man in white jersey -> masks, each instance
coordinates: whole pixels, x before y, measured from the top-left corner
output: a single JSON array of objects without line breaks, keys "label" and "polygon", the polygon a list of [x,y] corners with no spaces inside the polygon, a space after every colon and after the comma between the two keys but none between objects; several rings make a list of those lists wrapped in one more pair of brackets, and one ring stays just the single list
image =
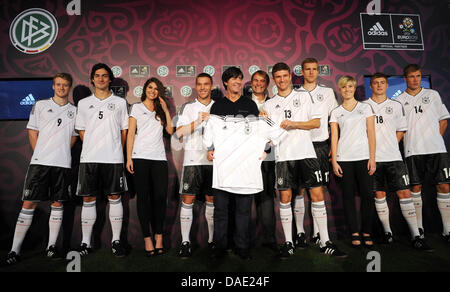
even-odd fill
[{"label": "man in white jersey", "polygon": [[276,182],[277,188],[280,192],[280,216],[285,237],[285,243],[281,249],[280,254],[281,258],[286,258],[294,254],[294,248],[292,237],[292,212],[291,203],[293,190],[298,191],[300,186],[307,188],[311,195],[313,220],[316,220],[320,235],[320,252],[337,257],[346,257],[329,239],[327,223],[327,217],[322,186],[323,178],[311,138],[311,129],[319,128],[321,115],[313,105],[313,101],[307,91],[301,90],[293,90],[291,84],[292,78],[290,68],[284,63],[277,63],[273,68],[272,75],[278,90],[278,94],[266,102],[263,109],[270,119],[289,132],[276,148]]},{"label": "man in white jersey", "polygon": [[[370,86],[373,94],[366,102],[371,106],[375,113],[376,151],[376,171],[374,175],[374,190],[376,194],[375,203],[377,213],[385,231],[384,242],[389,243],[393,242],[392,232],[389,221],[389,209],[386,200],[386,191],[392,191],[396,192],[399,199],[401,211],[409,227],[412,238],[412,243],[414,248],[426,251],[433,250],[421,239],[417,223],[416,213],[409,189],[409,178],[406,166],[403,162],[398,143],[400,142],[407,128],[406,117],[401,103],[387,98],[386,93],[388,86],[388,79],[386,75],[378,72],[371,77]],[[386,182],[388,189],[385,188]]]},{"label": "man in white jersey", "polygon": [[446,242],[450,242],[450,167],[446,148],[443,136],[447,127],[447,120],[450,115],[438,92],[434,90],[422,88],[421,86],[422,68],[416,64],[410,64],[404,68],[404,78],[408,87],[397,99],[404,107],[406,114],[408,129],[404,138],[404,153],[410,177],[412,196],[416,209],[419,229],[423,238],[424,232],[422,218],[422,201],[421,197],[422,185],[425,179],[425,174],[430,175],[436,187],[437,193],[437,204],[440,212],[443,225],[442,237]]},{"label": "man in white jersey", "polygon": [[[328,122],[331,111],[338,106],[334,91],[330,88],[318,83],[319,70],[318,69],[318,61],[314,58],[306,58],[302,63],[302,74],[304,77],[304,83],[301,89],[309,93],[314,103],[314,107],[320,114],[320,127],[311,130],[311,135],[314,147],[320,167],[321,174],[324,186],[329,186],[329,171],[330,167],[329,158],[330,149],[329,144],[329,135]],[[295,198],[294,211],[297,233],[295,240],[296,247],[303,248],[307,246],[306,239],[306,235],[304,229],[304,219],[305,209],[304,198],[305,190],[303,187],[300,192]],[[313,236],[312,241],[315,245],[320,243],[320,238],[317,225],[315,220],[313,220]]]},{"label": "man in white jersey", "polygon": [[13,264],[20,260],[20,254],[22,243],[32,222],[34,211],[40,201],[52,201],[49,223],[49,240],[45,255],[50,258],[59,258],[60,256],[55,244],[58,236],[63,216],[63,202],[69,200],[70,190],[71,149],[78,136],[74,129],[75,123],[76,107],[69,103],[68,98],[72,84],[72,77],[66,73],[59,73],[53,77],[54,97],[39,101],[33,106],[27,126],[29,139],[33,153],[25,179],[22,199],[23,205],[16,224],[12,248],[6,259],[6,264]]},{"label": "man in white jersey", "polygon": [[126,138],[128,126],[128,116],[126,100],[114,95],[110,90],[110,85],[114,78],[112,71],[107,65],[100,63],[93,66],[91,73],[91,82],[95,88],[94,94],[81,100],[78,105],[78,111],[75,128],[79,131],[83,144],[80,162],[77,196],[83,196],[83,204],[81,216],[83,238],[79,251],[83,256],[91,252],[91,238],[93,226],[96,220],[96,196],[107,194],[110,205],[109,217],[112,229],[112,253],[117,257],[125,257],[125,251],[120,239],[123,216],[123,208],[120,194],[127,190],[124,168],[123,148]]},{"label": "man in white jersey", "polygon": [[212,192],[212,163],[206,157],[207,151],[203,145],[203,133],[206,122],[209,118],[209,111],[214,102],[211,98],[211,93],[213,85],[213,81],[211,76],[205,73],[200,73],[196,79],[196,89],[198,96],[194,101],[184,104],[181,109],[178,115],[177,130],[177,136],[184,141],[184,158],[182,175],[179,192],[182,196],[182,204],[180,212],[180,220],[182,239],[182,243],[179,252],[180,258],[187,258],[191,256],[191,245],[189,236],[193,220],[193,208],[196,195],[198,200],[203,201],[206,199],[205,214],[208,228],[208,245],[211,250],[214,246],[213,240],[214,222],[214,198]]}]

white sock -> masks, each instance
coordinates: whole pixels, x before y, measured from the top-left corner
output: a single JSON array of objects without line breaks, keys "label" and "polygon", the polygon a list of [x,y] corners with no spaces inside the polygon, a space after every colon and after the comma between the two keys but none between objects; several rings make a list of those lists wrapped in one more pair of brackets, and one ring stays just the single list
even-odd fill
[{"label": "white sock", "polygon": [[305,233],[304,228],[304,219],[305,209],[304,196],[296,196],[295,199],[294,209],[295,221],[297,230],[297,234],[301,233]]},{"label": "white sock", "polygon": [[450,234],[450,193],[445,194],[439,193],[437,195],[437,203],[439,210],[441,214],[441,218],[443,223],[443,234],[446,235]]},{"label": "white sock", "polygon": [[91,248],[91,238],[93,227],[95,223],[97,215],[96,208],[96,201],[92,201],[94,202],[83,202],[83,205],[81,213],[82,235],[82,243],[88,244],[86,245]]},{"label": "white sock", "polygon": [[210,243],[213,241],[214,227],[214,204],[209,202],[206,202],[205,211],[205,215],[207,223],[208,229],[208,243]]},{"label": "white sock", "polygon": [[385,233],[391,233],[392,235],[392,231],[390,226],[389,213],[389,209],[386,201],[386,197],[381,199],[375,198],[375,205],[378,216],[382,224]]},{"label": "white sock", "polygon": [[417,193],[415,193],[411,192],[411,196],[413,200],[414,205],[416,210],[416,215],[417,219],[418,227],[419,228],[423,229],[422,214],[422,203],[421,192]]},{"label": "white sock", "polygon": [[280,218],[285,237],[285,242],[289,242],[293,243],[292,236],[292,219],[293,215],[292,214],[291,203],[284,204],[280,202]]},{"label": "white sock", "polygon": [[22,209],[18,217],[15,230],[13,242],[11,250],[17,254],[20,254],[22,244],[28,230],[31,225],[34,213],[34,209]]},{"label": "white sock", "polygon": [[327,223],[327,213],[325,204],[324,200],[319,202],[312,202],[311,207],[313,219],[317,222],[318,229],[320,236],[320,243],[321,247],[325,246],[325,242],[329,241],[329,237]]},{"label": "white sock", "polygon": [[190,232],[193,220],[193,208],[194,204],[185,204],[183,201],[182,204],[180,212],[180,221],[182,238],[182,242],[186,242],[184,241],[190,242],[189,237]]},{"label": "white sock", "polygon": [[410,197],[406,199],[399,199],[401,211],[410,229],[410,233],[411,233],[413,240],[416,236],[420,236],[418,228],[416,212],[413,201]]},{"label": "white sock", "polygon": [[49,221],[49,239],[47,248],[48,248],[53,245],[55,245],[57,240],[62,222],[63,216],[63,207],[56,207],[52,206]]},{"label": "white sock", "polygon": [[120,240],[123,218],[123,207],[120,196],[117,200],[115,200],[109,199],[110,210],[109,211],[109,217],[111,225],[112,231],[112,242],[119,240]]},{"label": "white sock", "polygon": [[315,235],[319,234],[319,228],[317,223],[315,219],[314,218],[313,216],[313,236],[317,236]]}]

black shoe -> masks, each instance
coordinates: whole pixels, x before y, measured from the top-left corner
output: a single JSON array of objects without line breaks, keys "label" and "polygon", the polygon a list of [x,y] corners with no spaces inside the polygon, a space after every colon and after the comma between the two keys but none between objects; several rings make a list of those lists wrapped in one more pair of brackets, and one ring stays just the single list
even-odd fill
[{"label": "black shoe", "polygon": [[115,240],[117,241],[112,242],[112,248],[111,246],[112,252],[112,253],[115,257],[120,258],[125,257],[126,253],[124,248],[120,241],[119,240]]},{"label": "black shoe", "polygon": [[251,258],[250,254],[249,249],[245,249],[237,248],[235,250],[235,254],[239,256],[242,260],[250,260]]},{"label": "black shoe", "polygon": [[382,243],[385,244],[390,244],[394,242],[394,239],[392,233],[388,232],[384,234]]},{"label": "black shoe", "polygon": [[346,258],[347,256],[348,255],[338,249],[336,245],[334,245],[331,241],[327,241],[325,245],[325,246],[320,248],[320,251],[322,254],[329,255],[333,257],[342,258]]},{"label": "black shoe", "polygon": [[307,247],[308,246],[306,242],[306,237],[305,233],[298,233],[294,241],[295,243],[295,247],[301,249],[303,249]]},{"label": "black shoe", "polygon": [[294,253],[294,247],[292,243],[290,242],[285,242],[281,248],[279,252],[280,254],[280,258],[282,259],[286,259],[293,255]]},{"label": "black shoe", "polygon": [[213,251],[216,247],[215,243],[214,242],[210,242],[209,241],[208,246],[209,251]]},{"label": "black shoe", "polygon": [[320,235],[318,232],[316,235],[312,237],[311,242],[313,244],[319,246],[320,244]]},{"label": "black shoe", "polygon": [[182,259],[186,259],[190,257],[191,257],[191,247],[190,242],[186,241],[182,243],[179,251],[179,255]]},{"label": "black shoe", "polygon": [[51,245],[45,252],[45,256],[50,259],[57,260],[57,259],[61,259],[61,256],[58,250],[55,245]]},{"label": "black shoe", "polygon": [[433,252],[434,250],[426,244],[424,240],[418,236],[416,236],[412,243],[413,248],[419,250],[427,252]]},{"label": "black shoe", "polygon": [[12,265],[20,261],[20,256],[13,251],[12,251],[8,253],[6,260],[6,264],[8,265]]},{"label": "black shoe", "polygon": [[419,232],[420,236],[421,239],[425,239],[424,233],[424,229],[423,228],[419,228]]},{"label": "black shoe", "polygon": [[88,247],[86,243],[82,243],[78,250],[78,251],[82,257],[87,255],[93,252],[92,248]]}]

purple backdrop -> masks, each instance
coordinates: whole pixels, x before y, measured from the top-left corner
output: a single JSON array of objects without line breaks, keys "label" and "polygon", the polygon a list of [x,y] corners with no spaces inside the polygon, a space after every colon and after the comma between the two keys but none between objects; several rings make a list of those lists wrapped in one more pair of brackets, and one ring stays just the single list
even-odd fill
[{"label": "purple backdrop", "polygon": [[[179,90],[184,86],[194,87],[194,77],[176,77],[176,65],[196,65],[196,74],[201,73],[206,65],[215,67],[214,83],[221,88],[220,76],[224,65],[240,65],[248,81],[250,66],[255,65],[264,70],[280,60],[293,66],[301,64],[301,60],[310,56],[317,58],[321,64],[330,66],[332,74],[321,78],[321,82],[334,88],[338,78],[344,74],[354,75],[361,85],[363,75],[381,71],[390,74],[400,74],[407,63],[420,63],[424,68],[424,73],[432,75],[433,87],[440,92],[445,103],[449,105],[449,77],[450,63],[448,10],[446,1],[382,1],[382,12],[421,14],[425,51],[393,51],[363,50],[359,15],[370,1],[273,0],[237,1],[174,1],[81,1],[81,16],[69,16],[66,12],[67,1],[10,1],[2,0],[0,14],[0,78],[50,76],[61,71],[71,73],[75,79],[75,85],[89,86],[89,73],[93,63],[102,62],[122,68],[121,82],[128,87],[127,99],[131,104],[139,100],[132,94],[135,87],[143,84],[147,78],[131,78],[130,65],[150,65],[150,76],[156,76],[157,67],[164,65],[169,68],[169,75],[160,78],[164,84],[173,86],[172,112],[195,96],[195,92],[189,97],[183,97]],[[17,216],[21,206],[20,201],[23,180],[31,154],[24,121],[0,121],[0,247],[9,248]],[[9,28],[13,19],[22,11],[34,7],[44,8],[56,17],[59,27],[58,39],[50,48],[38,55],[27,55],[17,50],[9,40]],[[183,152],[171,148],[170,139],[166,139],[170,169],[170,183],[166,226],[167,244],[173,246],[179,243],[180,235],[178,220],[179,207],[178,184]],[[135,210],[135,198],[130,193],[124,196],[126,221],[124,235],[133,246],[143,246]],[[339,190],[333,185],[331,195],[327,194],[330,229],[334,236],[345,231]],[[42,246],[47,234],[47,205],[43,204],[38,210],[25,247]],[[441,228],[432,188],[425,198],[425,228],[436,232]],[[78,245],[80,238],[80,208],[75,205],[73,215],[67,214],[66,240]],[[203,217],[196,216],[192,235],[203,246],[206,239],[206,223]],[[97,243],[110,241],[109,223],[107,218],[99,221]],[[390,197],[390,205],[394,207],[393,220],[402,220],[396,201]],[[261,227],[253,220],[255,241]],[[284,239],[278,222],[278,240]],[[71,238],[70,219],[74,218],[74,228]],[[309,231],[311,221],[309,215],[306,224]],[[196,209],[197,214],[205,208],[199,205]],[[404,224],[399,226],[398,232],[405,230]]]}]

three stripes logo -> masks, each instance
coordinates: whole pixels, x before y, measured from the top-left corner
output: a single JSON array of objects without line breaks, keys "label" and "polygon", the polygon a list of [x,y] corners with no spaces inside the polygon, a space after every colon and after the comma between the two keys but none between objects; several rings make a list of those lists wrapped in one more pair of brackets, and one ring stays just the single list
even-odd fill
[{"label": "three stripes logo", "polygon": [[32,94],[30,93],[29,95],[24,98],[20,101],[20,105],[34,105],[36,101]]},{"label": "three stripes logo", "polygon": [[388,36],[388,32],[381,26],[380,22],[378,22],[373,26],[371,27],[367,33],[368,35],[373,36]]}]

